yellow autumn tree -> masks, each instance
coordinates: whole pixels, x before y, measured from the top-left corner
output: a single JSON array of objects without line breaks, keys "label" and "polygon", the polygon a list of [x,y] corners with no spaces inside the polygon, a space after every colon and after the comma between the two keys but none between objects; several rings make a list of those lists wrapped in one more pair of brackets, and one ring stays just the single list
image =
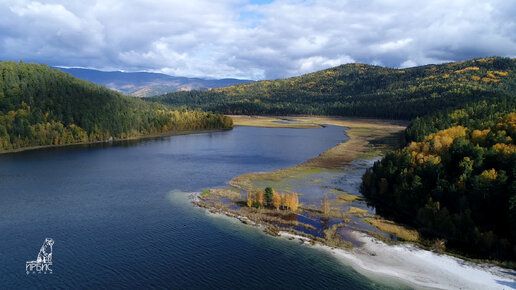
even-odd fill
[{"label": "yellow autumn tree", "polygon": [[273,195],[272,204],[274,207],[275,208],[278,210],[282,204],[282,201],[281,196],[274,191],[273,190]]},{"label": "yellow autumn tree", "polygon": [[480,180],[486,183],[496,180],[498,177],[498,172],[493,168],[489,170],[484,170],[480,175]]},{"label": "yellow autumn tree", "polygon": [[263,191],[259,190],[255,193],[256,199],[257,203],[258,201],[259,206],[265,206],[265,196]]},{"label": "yellow autumn tree", "polygon": [[298,195],[294,192],[292,192],[290,196],[290,209],[295,212],[298,208],[299,206],[299,202]]},{"label": "yellow autumn tree", "polygon": [[248,207],[252,207],[252,206],[254,202],[251,192],[248,191],[247,194],[247,205]]},{"label": "yellow autumn tree", "polygon": [[490,131],[490,129],[485,129],[487,130],[473,130],[471,134],[471,139],[474,143],[482,145],[484,145],[487,136]]},{"label": "yellow autumn tree", "polygon": [[505,157],[509,157],[512,154],[516,153],[516,145],[512,144],[496,143],[498,144],[493,145],[492,148],[499,153],[503,154]]},{"label": "yellow autumn tree", "polygon": [[290,195],[286,194],[282,194],[281,198],[282,200],[282,205],[283,207],[288,209],[289,207],[290,209]]},{"label": "yellow autumn tree", "polygon": [[466,128],[461,126],[455,126],[438,132],[430,135],[425,138],[426,142],[434,141],[433,152],[438,153],[442,152],[448,149],[456,138],[465,137],[466,135]]}]

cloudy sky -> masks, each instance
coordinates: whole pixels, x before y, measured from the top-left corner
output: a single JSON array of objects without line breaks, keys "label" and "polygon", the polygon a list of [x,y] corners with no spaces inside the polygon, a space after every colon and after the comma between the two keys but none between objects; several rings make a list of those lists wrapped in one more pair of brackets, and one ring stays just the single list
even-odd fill
[{"label": "cloudy sky", "polygon": [[173,75],[220,78],[231,77],[254,79],[272,79],[293,76],[351,62],[358,62],[393,67],[406,67],[496,55],[516,57],[516,0],[433,0],[425,1],[403,0],[166,0],[62,0],[48,1],[0,0],[0,60],[9,60],[44,63],[52,66],[83,67],[105,70],[146,71],[161,72]]}]

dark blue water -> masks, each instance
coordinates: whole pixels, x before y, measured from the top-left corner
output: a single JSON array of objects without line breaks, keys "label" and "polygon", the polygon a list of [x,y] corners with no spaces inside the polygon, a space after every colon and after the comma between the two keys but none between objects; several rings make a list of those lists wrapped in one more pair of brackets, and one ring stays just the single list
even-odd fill
[{"label": "dark blue water", "polygon": [[[325,129],[281,129],[238,127],[231,131],[171,137],[120,144],[59,148],[30,151],[0,156],[0,235],[2,243],[0,258],[0,289],[29,288],[280,288],[342,288],[365,289],[387,287],[365,278],[325,253],[304,247],[287,240],[268,237],[257,229],[245,226],[226,218],[209,216],[204,210],[192,207],[187,198],[187,192],[226,184],[233,176],[247,172],[272,170],[293,165],[315,156],[345,139],[344,129],[328,125]],[[46,236],[54,239],[52,275],[26,275],[24,262],[35,259]]]}]

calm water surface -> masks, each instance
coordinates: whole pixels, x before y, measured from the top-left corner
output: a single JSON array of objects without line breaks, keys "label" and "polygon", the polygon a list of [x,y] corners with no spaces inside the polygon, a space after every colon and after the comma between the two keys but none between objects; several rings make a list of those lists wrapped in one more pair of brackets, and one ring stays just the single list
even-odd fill
[{"label": "calm water surface", "polygon": [[[0,257],[0,289],[29,288],[238,288],[283,288],[384,289],[392,286],[368,279],[323,252],[298,245],[294,242],[265,236],[257,229],[245,226],[228,218],[209,216],[204,210],[192,207],[187,198],[188,192],[224,185],[233,177],[246,172],[267,171],[294,165],[313,157],[346,139],[343,128],[329,126],[323,129],[282,129],[238,127],[231,131],[171,137],[120,144],[47,149],[0,155],[0,234],[2,242]],[[46,236],[54,239],[52,275],[26,275],[24,262],[35,259]]]}]

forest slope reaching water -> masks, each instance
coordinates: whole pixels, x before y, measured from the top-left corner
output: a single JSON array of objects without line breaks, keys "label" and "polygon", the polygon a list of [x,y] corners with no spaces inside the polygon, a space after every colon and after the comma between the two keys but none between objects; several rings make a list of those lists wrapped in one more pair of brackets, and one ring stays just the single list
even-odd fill
[{"label": "forest slope reaching water", "polygon": [[232,128],[232,120],[219,114],[181,109],[174,110],[165,105],[144,102],[83,80],[44,65],[4,62],[0,62],[0,152],[22,148],[103,141],[117,139],[124,139],[154,134],[161,134],[178,130],[213,129]]}]

